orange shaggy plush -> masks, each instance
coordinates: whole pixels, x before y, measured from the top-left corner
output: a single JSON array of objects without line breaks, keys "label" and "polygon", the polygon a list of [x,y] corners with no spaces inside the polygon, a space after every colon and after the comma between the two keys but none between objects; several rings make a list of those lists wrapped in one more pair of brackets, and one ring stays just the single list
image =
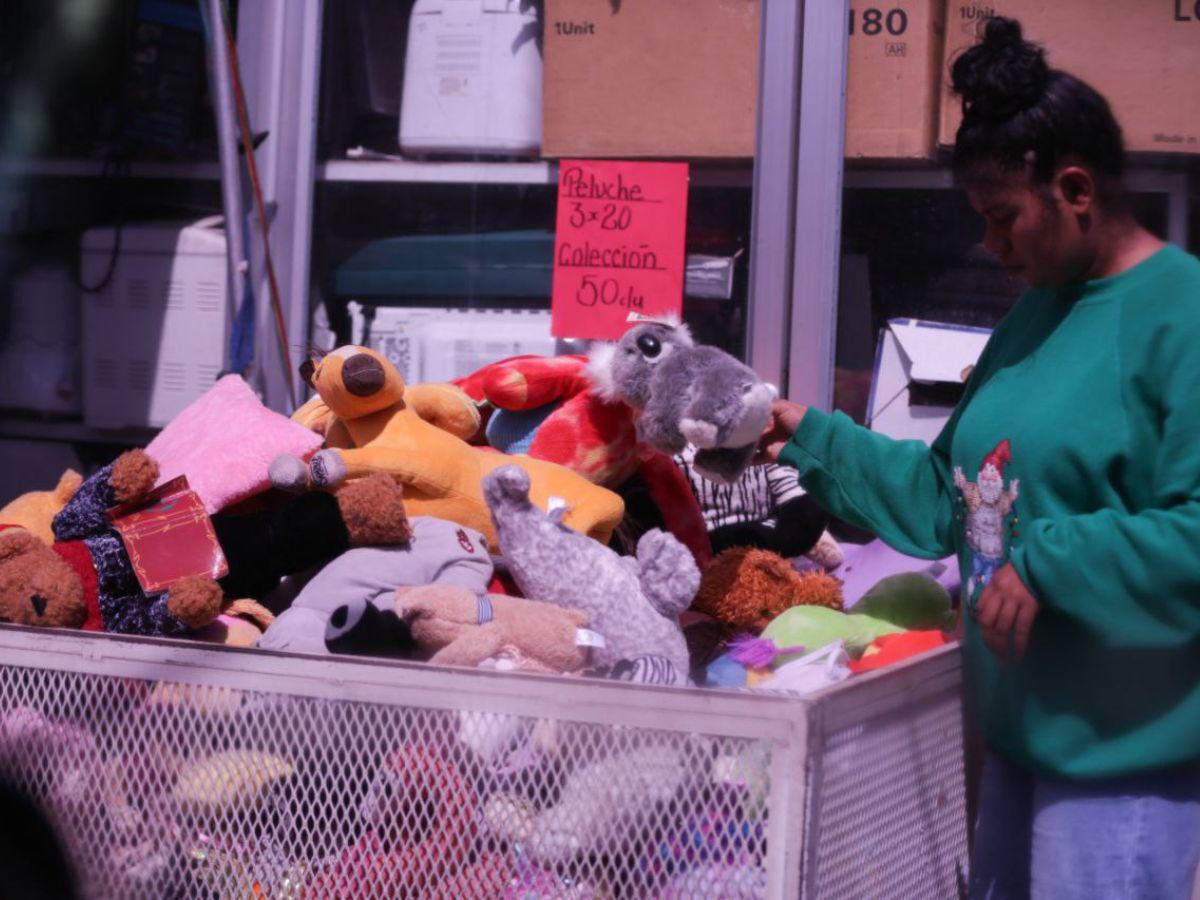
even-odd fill
[{"label": "orange shaggy plush", "polygon": [[772,552],[753,548],[735,547],[718,554],[705,569],[698,594],[693,608],[716,619],[732,631],[749,631],[757,633],[784,611],[797,605],[817,605],[840,610],[843,602],[841,583],[824,572],[797,573],[786,559]]}]

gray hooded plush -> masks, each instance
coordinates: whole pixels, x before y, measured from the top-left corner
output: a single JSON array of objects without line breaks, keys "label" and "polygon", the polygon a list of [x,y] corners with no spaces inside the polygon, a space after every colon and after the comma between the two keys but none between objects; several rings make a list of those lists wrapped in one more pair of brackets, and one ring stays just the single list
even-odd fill
[{"label": "gray hooded plush", "polygon": [[586,613],[592,629],[604,636],[605,647],[597,648],[594,659],[599,666],[610,667],[622,661],[649,656],[664,657],[680,672],[680,681],[689,670],[688,650],[677,618],[690,605],[699,587],[700,575],[691,553],[672,536],[656,529],[648,532],[639,539],[636,558],[622,557],[600,543],[561,524],[562,509],[548,515],[535,507],[529,499],[529,476],[522,468],[511,465],[493,469],[483,480],[484,495],[494,521],[500,550],[516,583],[526,597]]},{"label": "gray hooded plush", "polygon": [[688,329],[679,323],[647,322],[630,329],[616,344],[604,344],[592,351],[587,372],[602,399],[623,401],[637,412],[638,439],[670,455],[682,452],[689,442],[698,449],[693,466],[698,473],[714,482],[732,485],[750,464],[758,440],[770,419],[770,408],[778,393],[773,386],[760,380],[754,371],[717,347],[695,345]]}]

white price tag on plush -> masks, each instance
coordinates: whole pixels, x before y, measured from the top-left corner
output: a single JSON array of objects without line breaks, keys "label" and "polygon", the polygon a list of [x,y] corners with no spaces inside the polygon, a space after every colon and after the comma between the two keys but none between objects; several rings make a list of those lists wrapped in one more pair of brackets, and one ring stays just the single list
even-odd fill
[{"label": "white price tag on plush", "polygon": [[581,628],[576,631],[575,644],[576,646],[600,649],[606,648],[606,642],[603,636],[597,632]]}]

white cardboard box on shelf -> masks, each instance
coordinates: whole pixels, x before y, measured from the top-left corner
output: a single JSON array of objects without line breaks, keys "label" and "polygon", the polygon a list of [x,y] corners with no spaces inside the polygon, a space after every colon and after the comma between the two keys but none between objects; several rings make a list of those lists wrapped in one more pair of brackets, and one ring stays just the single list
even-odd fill
[{"label": "white cardboard box on shelf", "polygon": [[866,423],[873,430],[897,439],[917,439],[931,445],[954,410],[956,386],[962,386],[992,333],[989,329],[920,320],[891,319],[880,335]]},{"label": "white cardboard box on shelf", "polygon": [[[87,426],[105,428],[140,426],[162,427],[214,383],[223,365],[228,324],[231,318],[226,275],[225,238],[220,216],[193,222],[148,222],[123,224],[112,277],[99,292],[83,294],[83,349],[84,419]],[[105,227],[85,231],[81,244],[81,272],[84,285],[99,285],[109,267],[116,237],[115,228]]]},{"label": "white cardboard box on shelf", "polygon": [[351,319],[351,340],[380,352],[395,364],[407,383],[442,382],[465,376],[491,362],[522,354],[555,355],[557,342],[550,334],[550,314],[548,310],[486,309],[379,306],[350,301],[347,306]]},{"label": "white cardboard box on shelf", "polygon": [[400,114],[399,143],[405,154],[457,153],[532,156],[539,151],[542,134],[542,61],[537,38],[538,19],[531,3],[528,9],[508,0],[417,0],[411,15]]}]

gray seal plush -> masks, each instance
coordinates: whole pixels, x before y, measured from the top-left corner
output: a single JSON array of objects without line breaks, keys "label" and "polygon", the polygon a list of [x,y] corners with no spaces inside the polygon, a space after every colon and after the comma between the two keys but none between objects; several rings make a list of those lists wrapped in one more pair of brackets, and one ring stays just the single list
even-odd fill
[{"label": "gray seal plush", "polygon": [[607,401],[625,401],[637,414],[637,438],[671,455],[682,452],[689,443],[698,448],[693,466],[700,475],[716,483],[733,484],[750,464],[758,440],[770,420],[770,408],[778,393],[772,385],[762,381],[752,369],[718,348],[695,344],[685,325],[664,322],[646,322],[631,328],[617,343],[600,345],[591,352],[588,369],[596,393]]},{"label": "gray seal plush", "polygon": [[561,524],[562,509],[546,515],[529,501],[529,475],[518,466],[508,465],[493,470],[482,480],[484,495],[494,521],[499,547],[511,574],[525,597],[586,613],[592,629],[604,636],[605,647],[596,648],[595,663],[604,667],[646,656],[665,657],[681,674],[689,671],[688,650],[677,617],[690,606],[700,584],[700,573],[689,550],[670,535],[656,529],[645,533],[638,542],[636,558],[620,556],[608,547]]}]

